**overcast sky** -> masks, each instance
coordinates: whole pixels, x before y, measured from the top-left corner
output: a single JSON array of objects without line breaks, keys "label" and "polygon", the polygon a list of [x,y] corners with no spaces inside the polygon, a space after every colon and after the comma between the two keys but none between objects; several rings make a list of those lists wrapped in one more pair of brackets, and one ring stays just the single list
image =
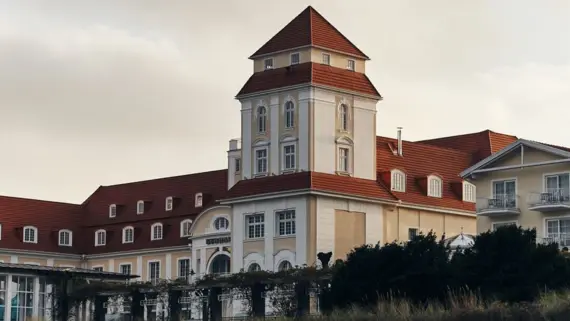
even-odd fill
[{"label": "overcast sky", "polygon": [[224,168],[229,138],[239,137],[239,103],[233,98],[252,72],[252,62],[246,58],[308,5],[312,5],[372,59],[367,65],[367,73],[385,99],[378,106],[378,134],[394,137],[398,126],[403,126],[404,139],[416,140],[488,129],[560,145],[570,145],[570,0],[397,1],[363,0],[281,1],[254,0],[198,1],[194,0],[166,1],[41,1],[1,0],[0,8],[0,194],[81,203],[97,186]]}]

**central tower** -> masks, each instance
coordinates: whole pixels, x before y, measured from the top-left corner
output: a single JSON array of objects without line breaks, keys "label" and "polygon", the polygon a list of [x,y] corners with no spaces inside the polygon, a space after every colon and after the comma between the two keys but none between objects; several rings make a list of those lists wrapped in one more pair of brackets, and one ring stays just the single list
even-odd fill
[{"label": "central tower", "polygon": [[309,6],[250,57],[254,63],[253,73],[236,97],[241,103],[241,151],[230,151],[229,188],[239,180],[266,176],[280,175],[301,171],[313,171],[376,180],[376,104],[382,98],[365,74],[365,63],[369,58],[314,9]]}]

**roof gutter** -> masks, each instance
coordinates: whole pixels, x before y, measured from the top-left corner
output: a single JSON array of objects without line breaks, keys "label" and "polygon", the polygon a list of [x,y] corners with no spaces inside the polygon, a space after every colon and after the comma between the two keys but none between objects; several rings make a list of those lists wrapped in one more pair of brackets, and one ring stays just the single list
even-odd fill
[{"label": "roof gutter", "polygon": [[506,170],[520,169],[524,168],[541,166],[568,163],[570,163],[570,158],[565,159],[555,160],[549,161],[537,162],[535,163],[523,164],[503,166],[485,169],[474,170],[470,172],[462,174],[462,178],[473,174],[482,173],[492,172]]}]

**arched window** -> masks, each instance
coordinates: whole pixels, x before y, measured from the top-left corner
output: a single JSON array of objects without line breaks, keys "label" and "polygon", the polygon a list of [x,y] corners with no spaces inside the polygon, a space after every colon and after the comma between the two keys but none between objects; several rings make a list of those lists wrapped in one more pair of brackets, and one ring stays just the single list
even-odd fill
[{"label": "arched window", "polygon": [[256,272],[261,271],[261,269],[260,265],[256,263],[251,263],[253,264],[250,264],[248,268],[248,272]]},{"label": "arched window", "polygon": [[293,128],[295,124],[294,115],[295,117],[295,107],[293,102],[288,100],[285,104],[285,127],[288,128]]},{"label": "arched window", "polygon": [[63,229],[59,231],[58,240],[58,245],[61,246],[72,246],[72,231],[65,229]]},{"label": "arched window", "polygon": [[26,243],[37,243],[38,241],[38,232],[36,227],[32,226],[25,226],[23,230],[23,242]]},{"label": "arched window", "polygon": [[187,220],[183,220],[180,225],[180,236],[183,237],[189,237],[191,236],[190,233],[191,226],[193,221],[190,219],[185,219]]},{"label": "arched window", "polygon": [[339,115],[340,129],[344,131],[347,131],[348,129],[348,106],[345,104],[341,104],[339,108]]},{"label": "arched window", "polygon": [[202,193],[196,193],[195,196],[195,207],[202,207],[203,205],[203,197]]},{"label": "arched window", "polygon": [[109,217],[112,218],[116,217],[117,213],[117,205],[115,204],[111,204],[109,207]]},{"label": "arched window", "polygon": [[278,267],[278,271],[284,271],[292,269],[292,265],[289,261],[285,260],[280,263]]},{"label": "arched window", "polygon": [[401,171],[397,170],[393,170],[391,174],[391,190],[394,191],[401,192],[405,192],[406,188],[406,178],[405,174]]},{"label": "arched window", "polygon": [[231,272],[231,261],[229,256],[225,254],[219,254],[213,258],[213,260],[210,265],[210,273],[215,274],[226,274]]},{"label": "arched window", "polygon": [[429,177],[428,175],[428,196],[435,197],[442,197],[442,181],[440,177],[430,175]]},{"label": "arched window", "polygon": [[106,231],[102,229],[95,231],[95,246],[105,246],[106,244]]},{"label": "arched window", "polygon": [[263,106],[259,106],[257,110],[257,125],[258,133],[264,133],[266,132],[267,118],[267,109]]},{"label": "arched window", "polygon": [[229,227],[229,221],[227,218],[223,217],[219,217],[215,219],[214,224],[214,228],[217,230],[227,230]]},{"label": "arched window", "polygon": [[166,197],[165,202],[165,210],[168,211],[172,211],[173,209],[173,197],[169,196],[170,197]]},{"label": "arched window", "polygon": [[134,241],[134,228],[131,226],[126,226],[128,227],[124,227],[122,233],[122,242],[123,244],[128,243],[133,243]]},{"label": "arched window", "polygon": [[151,226],[151,240],[161,240],[163,237],[163,225],[160,223],[156,223]]},{"label": "arched window", "polygon": [[145,202],[143,200],[139,200],[137,203],[137,214],[143,214],[145,209]]}]

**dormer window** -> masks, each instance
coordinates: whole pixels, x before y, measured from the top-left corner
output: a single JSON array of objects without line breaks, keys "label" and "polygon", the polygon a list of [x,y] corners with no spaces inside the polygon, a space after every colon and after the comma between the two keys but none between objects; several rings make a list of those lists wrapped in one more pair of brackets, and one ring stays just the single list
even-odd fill
[{"label": "dormer window", "polygon": [[38,243],[38,231],[36,227],[32,226],[25,226],[23,229],[23,242],[26,243]]},{"label": "dormer window", "polygon": [[428,190],[428,196],[433,197],[437,197],[441,198],[442,196],[442,179],[436,176],[430,175],[427,180]]},{"label": "dormer window", "polygon": [[64,230],[60,230],[58,234],[58,245],[61,246],[72,246],[72,233],[70,230],[62,229]]},{"label": "dormer window", "polygon": [[202,193],[197,193],[195,196],[195,207],[202,207],[203,205],[203,197]]},{"label": "dormer window", "polygon": [[117,205],[115,204],[111,204],[109,207],[109,217],[112,218],[116,217],[117,213]]},{"label": "dormer window", "polygon": [[393,170],[391,173],[391,189],[392,191],[401,192],[405,192],[406,190],[406,176],[402,171],[398,170]]},{"label": "dormer window", "polygon": [[173,209],[173,201],[174,203],[173,197],[170,196],[166,198],[165,203],[165,210],[168,211],[172,211]]},{"label": "dormer window", "polygon": [[273,64],[273,58],[269,58],[264,60],[264,69],[267,70],[273,69],[274,65]]},{"label": "dormer window", "polygon": [[290,63],[291,65],[295,65],[300,63],[300,54],[298,53],[292,53],[290,57]]},{"label": "dormer window", "polygon": [[463,201],[476,203],[476,186],[466,181],[463,181]]},{"label": "dormer window", "polygon": [[105,246],[106,244],[106,231],[102,229],[95,231],[95,246]]},{"label": "dormer window", "polygon": [[190,219],[185,219],[187,220],[183,220],[180,225],[180,236],[183,237],[189,237],[192,235],[190,234],[192,223],[193,221]]},{"label": "dormer window", "polygon": [[151,240],[162,240],[163,238],[163,225],[160,223],[156,223],[151,226]]},{"label": "dormer window", "polygon": [[124,244],[129,243],[133,243],[134,241],[134,228],[131,226],[126,226],[128,227],[124,227],[122,231],[122,243]]},{"label": "dormer window", "polygon": [[351,59],[348,59],[347,64],[347,69],[351,71],[355,71],[355,61]]},{"label": "dormer window", "polygon": [[137,214],[143,214],[145,209],[145,202],[143,200],[139,200],[137,203]]}]

